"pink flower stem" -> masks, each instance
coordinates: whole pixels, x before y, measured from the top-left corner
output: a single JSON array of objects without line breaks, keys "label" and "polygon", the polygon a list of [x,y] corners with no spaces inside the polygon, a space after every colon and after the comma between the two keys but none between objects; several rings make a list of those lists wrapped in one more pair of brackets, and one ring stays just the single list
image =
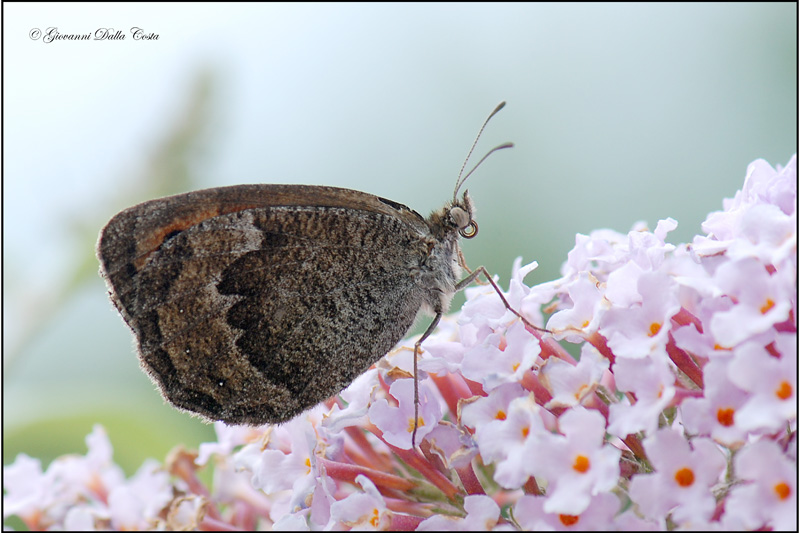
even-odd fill
[{"label": "pink flower stem", "polygon": [[531,475],[525,483],[522,488],[525,494],[539,496],[543,494],[535,478]]},{"label": "pink flower stem", "polygon": [[389,470],[392,466],[390,461],[383,455],[379,454],[368,440],[361,428],[350,426],[344,429],[347,434],[354,442],[367,459],[371,462],[374,467],[385,470]]},{"label": "pink flower stem", "polygon": [[487,397],[488,395],[484,390],[481,384],[466,378],[463,378],[465,382],[470,390],[472,396],[476,396]]},{"label": "pink flower stem", "polygon": [[205,516],[198,525],[198,529],[202,531],[246,531],[246,530],[232,525],[219,519],[208,516]]},{"label": "pink flower stem", "polygon": [[786,321],[778,323],[774,325],[775,329],[779,332],[788,333],[795,333],[798,331],[797,324],[795,320],[793,310],[790,310],[789,317]]},{"label": "pink flower stem", "polygon": [[543,406],[552,399],[552,396],[548,390],[544,387],[536,376],[531,370],[526,370],[520,382],[523,388],[534,393],[536,403]]},{"label": "pink flower stem", "polygon": [[587,341],[599,351],[603,356],[607,358],[612,366],[615,362],[616,357],[610,349],[607,344],[607,340],[603,336],[597,332],[594,332],[589,335],[585,337]]},{"label": "pink flower stem", "polygon": [[704,332],[702,324],[700,320],[690,312],[684,308],[681,308],[678,313],[673,316],[671,319],[681,326],[685,326],[690,324],[695,326],[695,327],[700,334]]},{"label": "pink flower stem", "polygon": [[436,511],[434,506],[428,503],[424,503],[415,501],[411,501],[404,499],[395,498],[384,495],[384,500],[388,509],[395,513],[402,513],[423,519],[433,515]]},{"label": "pink flower stem", "polygon": [[459,477],[464,488],[469,495],[486,495],[485,491],[473,469],[471,462],[461,467],[456,467],[455,470]]},{"label": "pink flower stem", "polygon": [[369,468],[330,460],[321,457],[317,457],[317,462],[325,468],[327,475],[333,478],[352,483],[354,483],[357,476],[362,474],[371,480],[376,486],[403,491],[407,491],[417,487],[414,483],[401,477]]},{"label": "pink flower stem", "polygon": [[221,520],[222,518],[217,507],[213,504],[214,500],[206,487],[199,479],[196,474],[197,465],[194,461],[197,456],[196,453],[191,453],[181,448],[177,448],[172,451],[167,458],[166,462],[170,473],[175,476],[183,480],[188,486],[191,492],[204,497],[211,503],[207,508],[207,516],[213,519]]},{"label": "pink flower stem", "polygon": [[639,438],[634,434],[629,434],[622,440],[629,449],[638,459],[643,460],[647,460],[647,456],[645,452],[642,444]]},{"label": "pink flower stem", "polygon": [[666,348],[669,357],[684,374],[701,389],[703,388],[703,372],[690,356],[683,350],[678,348],[671,333],[669,333],[669,339]]},{"label": "pink flower stem", "polygon": [[542,338],[538,336],[541,350],[541,357],[544,359],[555,356],[574,366],[578,363],[577,362],[572,355],[563,348],[555,339],[551,338],[542,339]]},{"label": "pink flower stem", "polygon": [[400,531],[414,531],[419,525],[422,522],[423,518],[409,515],[398,514],[394,514],[391,519],[389,530]]},{"label": "pink flower stem", "polygon": [[416,470],[441,491],[451,500],[455,500],[460,491],[450,480],[435,468],[419,454],[416,449],[406,450],[397,447],[390,444],[383,439],[382,431],[371,423],[366,426],[370,431],[383,441],[397,457]]},{"label": "pink flower stem", "polygon": [[469,388],[462,378],[456,374],[449,374],[441,375],[430,373],[430,375],[448,406],[451,413],[457,413],[458,400],[468,398],[473,395]]}]

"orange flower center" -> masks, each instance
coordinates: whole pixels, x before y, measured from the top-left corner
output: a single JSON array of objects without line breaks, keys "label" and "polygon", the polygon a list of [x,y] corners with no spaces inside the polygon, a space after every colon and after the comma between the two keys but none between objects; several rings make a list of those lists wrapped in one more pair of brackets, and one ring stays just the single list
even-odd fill
[{"label": "orange flower center", "polygon": [[735,412],[733,408],[724,408],[720,407],[717,412],[717,420],[722,426],[729,427],[734,424],[734,416]]},{"label": "orange flower center", "polygon": [[561,514],[560,516],[559,514],[559,519],[563,525],[568,526],[572,526],[578,522],[579,520],[579,516]]},{"label": "orange flower center", "polygon": [[791,398],[793,391],[793,387],[786,381],[782,381],[779,386],[775,393],[778,398],[782,400],[786,400]]},{"label": "orange flower center", "polygon": [[574,470],[580,473],[584,473],[588,471],[590,467],[590,462],[589,458],[583,455],[578,455],[575,460],[573,467]]},{"label": "orange flower center", "polygon": [[655,322],[651,324],[649,328],[650,332],[649,331],[649,336],[652,337],[658,334],[662,326],[660,323]]},{"label": "orange flower center", "polygon": [[[414,430],[414,420],[413,418],[409,418],[407,431],[412,434]],[[417,420],[417,428],[422,427],[425,425],[422,417],[418,417]]]},{"label": "orange flower center", "polygon": [[789,497],[791,493],[791,489],[788,484],[784,483],[785,482],[780,482],[773,487],[779,499],[785,500]]},{"label": "orange flower center", "polygon": [[682,487],[687,487],[691,486],[694,482],[694,472],[689,468],[685,467],[675,472],[675,479],[678,484]]}]

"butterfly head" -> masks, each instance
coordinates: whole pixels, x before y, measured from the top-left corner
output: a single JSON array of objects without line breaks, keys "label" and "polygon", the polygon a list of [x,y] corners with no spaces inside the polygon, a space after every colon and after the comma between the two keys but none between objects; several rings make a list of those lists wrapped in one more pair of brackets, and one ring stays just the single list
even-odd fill
[{"label": "butterfly head", "polygon": [[467,238],[472,238],[476,236],[478,232],[478,227],[477,222],[473,219],[474,207],[471,198],[468,193],[469,192],[465,190],[461,200],[454,201],[449,208],[447,216],[450,222],[462,237]]},{"label": "butterfly head", "polygon": [[478,234],[478,226],[473,217],[475,210],[471,199],[467,191],[464,191],[462,198],[449,202],[442,208],[434,212],[428,217],[428,221],[433,237],[439,241],[456,241],[459,235],[465,238],[471,238]]}]

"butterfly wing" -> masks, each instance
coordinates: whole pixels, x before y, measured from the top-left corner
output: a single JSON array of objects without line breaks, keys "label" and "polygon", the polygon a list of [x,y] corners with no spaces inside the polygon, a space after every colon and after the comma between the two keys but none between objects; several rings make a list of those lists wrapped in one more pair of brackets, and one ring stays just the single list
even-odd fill
[{"label": "butterfly wing", "polygon": [[234,423],[260,424],[287,420],[341,390],[383,355],[406,333],[422,303],[422,295],[411,274],[427,253],[425,220],[407,207],[361,192],[322,187],[256,185],[213,189],[147,202],[121,212],[102,230],[97,252],[115,304],[136,335],[141,363],[172,404],[211,419]]}]

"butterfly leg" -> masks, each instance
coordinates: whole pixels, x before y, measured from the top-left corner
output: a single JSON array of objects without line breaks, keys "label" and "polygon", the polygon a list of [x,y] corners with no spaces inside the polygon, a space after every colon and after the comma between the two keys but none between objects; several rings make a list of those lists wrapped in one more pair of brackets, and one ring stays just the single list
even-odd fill
[{"label": "butterfly leg", "polygon": [[[421,351],[421,345],[432,333],[438,324],[443,314],[441,310],[437,310],[434,319],[420,338],[415,344],[413,362],[414,384],[414,423],[412,435],[412,448],[416,448],[416,438],[419,416],[418,365],[417,359]],[[511,307],[501,291],[488,272],[483,266],[471,271],[465,264],[460,265],[469,272],[468,276],[456,284],[455,289],[456,292],[462,290],[475,280],[482,274],[492,286],[502,301],[505,307],[515,315],[522,320],[525,325],[533,329],[544,332],[550,332],[543,328],[536,326],[531,323],[517,311]]]},{"label": "butterfly leg", "polygon": [[463,263],[462,265],[470,274],[456,285],[456,291],[462,290],[476,279],[479,275],[483,274],[484,276],[492,286],[502,301],[505,307],[515,315],[522,320],[525,325],[536,330],[544,332],[549,332],[548,330],[534,325],[531,323],[510,305],[504,296],[502,292],[486,269],[482,265],[471,272]]},{"label": "butterfly leg", "polygon": [[421,345],[430,335],[434,331],[442,316],[442,311],[437,310],[435,317],[429,326],[417,342],[415,343],[413,361],[414,387],[414,416],[412,438],[412,448],[416,448],[416,435],[418,426],[419,416],[418,366],[417,360],[421,350]]}]

